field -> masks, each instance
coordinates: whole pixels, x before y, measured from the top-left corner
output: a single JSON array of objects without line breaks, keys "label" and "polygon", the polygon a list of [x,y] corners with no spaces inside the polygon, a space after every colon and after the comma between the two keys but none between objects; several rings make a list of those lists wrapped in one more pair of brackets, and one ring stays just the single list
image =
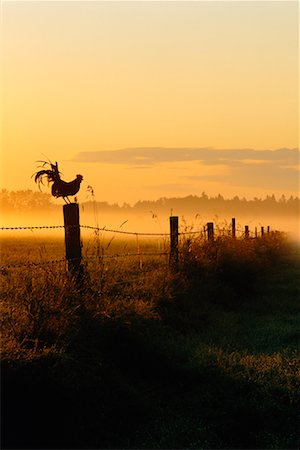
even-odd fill
[{"label": "field", "polygon": [[[33,237],[7,238],[1,240],[2,394],[2,448],[92,448],[166,448],[299,449],[299,393],[300,381],[299,334],[300,255],[299,248],[290,245],[279,232],[255,239],[234,239],[224,236],[208,243],[201,237],[187,235],[180,243],[180,261],[178,271],[172,270],[168,263],[168,243],[164,238],[145,241],[101,238],[97,234],[83,242],[84,277],[79,284],[65,272],[63,240]],[[161,253],[155,257],[144,253]]]}]

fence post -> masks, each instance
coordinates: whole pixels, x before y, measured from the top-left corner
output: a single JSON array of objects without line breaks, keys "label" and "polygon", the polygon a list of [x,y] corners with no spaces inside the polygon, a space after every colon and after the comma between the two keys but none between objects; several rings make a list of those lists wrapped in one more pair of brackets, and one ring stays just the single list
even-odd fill
[{"label": "fence post", "polygon": [[264,228],[262,225],[261,230],[261,237],[265,236],[264,235]]},{"label": "fence post", "polygon": [[236,222],[235,218],[232,218],[232,238],[235,238],[236,236]]},{"label": "fence post", "polygon": [[248,239],[249,237],[249,227],[247,224],[245,227],[245,238]]},{"label": "fence post", "polygon": [[213,222],[208,222],[207,225],[208,239],[209,241],[213,241],[214,239],[214,226]]},{"label": "fence post", "polygon": [[178,253],[178,216],[171,216],[170,219],[170,258],[169,263],[172,268],[177,271],[178,269],[178,264],[179,260]]},{"label": "fence post", "polygon": [[270,234],[270,226],[267,226],[267,234]]},{"label": "fence post", "polygon": [[66,258],[68,263],[67,267],[69,272],[78,280],[82,274],[81,257],[82,257],[81,252],[80,229],[79,216],[79,207],[77,203],[70,203],[63,206],[64,221],[65,231],[65,238]]},{"label": "fence post", "polygon": [[255,228],[255,238],[257,238],[258,237],[257,228],[256,226]]}]

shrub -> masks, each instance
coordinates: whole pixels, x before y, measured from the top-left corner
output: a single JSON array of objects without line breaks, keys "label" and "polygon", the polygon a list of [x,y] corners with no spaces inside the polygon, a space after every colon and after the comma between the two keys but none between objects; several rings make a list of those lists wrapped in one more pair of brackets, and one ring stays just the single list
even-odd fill
[{"label": "shrub", "polygon": [[[181,254],[182,258],[182,273],[189,279],[192,284],[201,283],[203,287],[207,280],[220,289],[229,288],[236,294],[247,294],[253,292],[258,281],[270,268],[275,266],[282,258],[286,244],[284,237],[281,233],[272,233],[261,238],[253,239],[234,239],[225,236],[217,238],[213,241],[207,241],[202,238],[195,239],[189,243],[188,252],[184,246],[184,250]],[[218,297],[222,300],[222,295]]]}]

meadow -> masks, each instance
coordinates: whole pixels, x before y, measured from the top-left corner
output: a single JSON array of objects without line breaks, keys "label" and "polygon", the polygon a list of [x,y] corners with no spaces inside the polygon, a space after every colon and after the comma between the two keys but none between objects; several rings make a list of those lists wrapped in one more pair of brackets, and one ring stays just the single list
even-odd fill
[{"label": "meadow", "polygon": [[168,239],[127,239],[113,236],[106,238],[94,233],[84,240],[83,253],[84,277],[79,284],[65,271],[63,240],[37,236],[9,237],[1,239],[2,397],[2,448],[92,448],[166,448],[295,449],[299,447],[299,391],[300,383],[299,332],[300,256],[299,247],[290,244],[282,233],[272,233],[256,239],[236,239],[223,235],[210,242],[199,235],[184,235],[180,242],[179,270],[172,270],[168,263]]}]

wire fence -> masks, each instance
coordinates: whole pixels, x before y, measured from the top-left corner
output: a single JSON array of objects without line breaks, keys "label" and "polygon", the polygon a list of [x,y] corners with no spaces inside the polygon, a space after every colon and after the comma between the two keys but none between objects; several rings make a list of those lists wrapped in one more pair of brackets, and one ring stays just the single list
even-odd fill
[{"label": "wire fence", "polygon": [[[99,227],[87,225],[80,225],[79,227],[82,229],[88,229],[96,231],[100,231],[126,235],[149,237],[152,236],[169,237],[170,233],[145,232],[127,231],[114,229],[110,229],[105,227]],[[0,230],[4,231],[31,230],[54,229],[64,229],[68,228],[77,227],[77,225],[71,225],[67,226],[63,225],[54,225],[52,226],[29,226],[7,227],[0,227]],[[203,226],[203,230],[199,230],[195,231],[191,230],[190,231],[178,232],[178,235],[182,236],[187,235],[199,235],[203,234],[207,232],[207,226]],[[231,235],[231,230],[224,227],[222,228],[218,228],[216,229],[219,235]],[[237,227],[236,231],[242,235],[246,232],[240,227]],[[254,232],[249,233],[254,236]]]},{"label": "wire fence", "polygon": [[[165,236],[165,237],[169,236],[169,233],[161,233],[145,232],[127,231],[121,230],[111,229],[104,227],[99,227],[87,225],[80,225],[79,227],[82,229],[88,229],[98,231],[102,231],[121,234],[139,236]],[[67,226],[63,225],[58,225],[56,226],[29,226],[7,227],[0,227],[0,230],[9,230],[13,231],[20,230],[31,230],[52,229],[63,229],[68,228],[77,227],[77,225],[71,225]],[[197,234],[201,233],[201,231],[188,231],[184,232],[179,232],[180,235]]]},{"label": "wire fence", "polygon": [[[106,254],[86,255],[83,259],[87,261],[90,260],[111,260],[119,258],[128,258],[135,257],[139,258],[146,257],[155,257],[170,256],[170,250],[166,251],[140,251],[138,239],[140,237],[155,237],[170,238],[170,233],[156,232],[146,232],[128,231],[88,225],[79,225],[79,228],[98,232],[106,232],[116,234],[131,236],[135,236],[137,239],[137,252],[119,252],[111,254]],[[70,259],[67,260],[65,256],[61,258],[44,260],[38,261],[29,261],[3,262],[0,263],[0,274],[6,273],[6,270],[10,269],[26,267],[39,267],[47,265],[66,264]],[[24,231],[64,229],[65,230],[69,228],[78,227],[77,225],[42,225],[38,226],[20,226],[0,227],[0,231]],[[187,242],[193,236],[206,237],[209,230],[209,224],[202,226],[202,229],[192,230],[178,231],[178,236],[187,237]],[[255,232],[251,232],[240,227],[236,227],[234,231],[235,236],[237,234],[241,237],[255,238],[258,234],[256,228]],[[232,236],[232,230],[228,228],[224,228],[216,227],[214,231],[215,235],[222,237],[227,236]]]},{"label": "wire fence", "polygon": [[[144,252],[139,251],[135,252],[120,252],[111,254],[89,255],[84,256],[84,260],[112,260],[117,258],[144,257],[164,256],[168,256],[169,252],[165,251],[157,252],[152,251]],[[0,263],[0,273],[5,274],[6,270],[25,267],[39,267],[54,264],[67,264],[67,260],[64,256],[63,258],[42,260],[43,261],[20,261],[8,263]],[[142,232],[118,230],[105,227],[99,227],[87,225],[80,225],[81,229],[91,230],[99,232],[104,232],[139,237],[168,237],[169,233],[155,233],[151,232],[147,233]],[[76,225],[42,225],[38,226],[18,226],[0,227],[0,231],[26,231],[63,229],[77,227]]]},{"label": "wire fence", "polygon": [[[24,261],[12,263],[4,264],[0,264],[0,273],[5,274],[5,269],[10,269],[21,268],[25,266],[35,268],[33,267],[38,267],[61,264],[66,264],[67,262],[66,258],[62,258],[58,259],[37,261]],[[89,260],[104,260],[106,259],[111,260],[119,258],[136,257],[166,256],[168,256],[170,252],[145,252],[141,253],[118,253],[110,255],[93,255],[85,256],[84,260],[88,261]],[[68,261],[73,261],[69,259]]]}]

